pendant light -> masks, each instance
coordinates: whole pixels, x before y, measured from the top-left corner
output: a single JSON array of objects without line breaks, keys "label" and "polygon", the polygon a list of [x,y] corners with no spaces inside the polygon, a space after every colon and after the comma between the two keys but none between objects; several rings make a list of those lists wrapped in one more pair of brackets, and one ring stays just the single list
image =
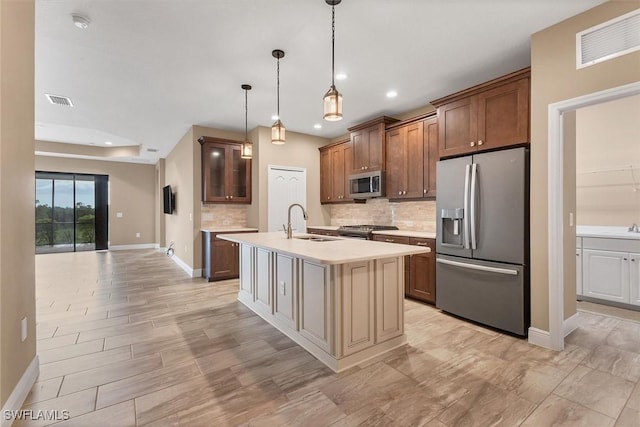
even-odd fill
[{"label": "pendant light", "polygon": [[280,67],[279,65],[280,61],[285,55],[284,51],[277,49],[272,51],[272,56],[277,59],[277,118],[276,122],[272,126],[272,143],[278,145],[283,145],[285,142],[285,128],[280,119],[279,104],[279,90],[280,84],[279,75]]},{"label": "pendant light", "polygon": [[330,88],[323,98],[324,119],[328,121],[337,121],[343,119],[342,110],[342,95],[337,90],[334,83],[334,78],[335,74],[334,70],[335,54],[335,5],[340,4],[342,0],[325,0],[327,4],[332,7],[332,82]]},{"label": "pendant light", "polygon": [[253,144],[249,141],[248,136],[247,116],[248,114],[248,101],[247,97],[248,91],[252,89],[251,85],[247,84],[242,84],[241,87],[245,92],[245,138],[242,144],[241,153],[241,159],[252,159],[252,154]]}]

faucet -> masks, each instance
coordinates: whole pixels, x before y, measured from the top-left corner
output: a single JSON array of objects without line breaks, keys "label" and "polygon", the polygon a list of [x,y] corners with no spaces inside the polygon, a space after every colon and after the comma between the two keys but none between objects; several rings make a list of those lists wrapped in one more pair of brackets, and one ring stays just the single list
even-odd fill
[{"label": "faucet", "polygon": [[303,206],[300,204],[296,203],[289,205],[288,212],[288,221],[287,226],[285,230],[287,237],[287,239],[292,239],[291,217],[291,211],[294,206],[297,206],[301,208],[303,215],[304,219],[307,220],[308,218],[307,213]]},{"label": "faucet", "polygon": [[635,223],[634,223],[629,227],[628,231],[633,232],[635,232],[640,233],[640,229],[638,225]]}]

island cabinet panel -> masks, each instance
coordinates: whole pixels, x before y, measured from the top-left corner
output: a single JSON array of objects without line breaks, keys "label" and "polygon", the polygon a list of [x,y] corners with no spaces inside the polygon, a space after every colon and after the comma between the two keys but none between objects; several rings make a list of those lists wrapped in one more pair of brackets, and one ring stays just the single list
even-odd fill
[{"label": "island cabinet panel", "polygon": [[241,293],[245,294],[245,297],[252,299],[254,278],[253,273],[253,266],[255,259],[253,255],[254,248],[248,245],[242,244],[240,250],[240,290]]},{"label": "island cabinet panel", "polygon": [[389,258],[375,261],[376,305],[376,342],[379,343],[403,334],[403,288],[402,283],[403,271],[402,258]]},{"label": "island cabinet panel", "polygon": [[272,293],[271,284],[272,286],[272,252],[261,248],[256,248],[255,259],[255,296],[256,309],[257,309],[264,313],[273,314]]},{"label": "island cabinet panel", "polygon": [[287,255],[275,253],[275,271],[274,279],[275,283],[274,312],[275,316],[281,323],[294,330],[298,330],[297,303],[297,295],[295,259]]},{"label": "island cabinet panel", "polygon": [[529,144],[530,122],[530,69],[527,68],[431,102],[437,108],[439,131],[439,154],[441,158],[467,154],[504,147]]},{"label": "island cabinet panel", "polygon": [[367,348],[375,343],[374,326],[375,306],[374,302],[375,296],[373,266],[373,261],[365,261],[346,264],[342,265],[342,298],[341,315],[343,328],[342,333],[342,349],[341,354],[344,356],[352,354]]},{"label": "island cabinet panel", "polygon": [[300,331],[301,335],[326,352],[330,354],[334,353],[332,326],[333,302],[329,268],[303,259],[300,268],[300,284],[299,288],[300,296]]}]

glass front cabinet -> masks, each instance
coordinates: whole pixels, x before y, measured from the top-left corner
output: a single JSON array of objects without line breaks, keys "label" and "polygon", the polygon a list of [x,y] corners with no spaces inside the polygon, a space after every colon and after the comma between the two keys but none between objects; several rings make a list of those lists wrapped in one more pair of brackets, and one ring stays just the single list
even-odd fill
[{"label": "glass front cabinet", "polygon": [[207,203],[251,203],[251,159],[241,159],[241,142],[203,136],[198,139],[201,145],[202,163],[202,202]]}]

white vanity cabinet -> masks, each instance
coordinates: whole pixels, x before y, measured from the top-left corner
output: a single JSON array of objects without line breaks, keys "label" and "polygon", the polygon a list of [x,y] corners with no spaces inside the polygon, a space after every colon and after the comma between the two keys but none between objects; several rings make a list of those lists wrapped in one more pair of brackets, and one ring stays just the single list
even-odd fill
[{"label": "white vanity cabinet", "polygon": [[578,297],[583,295],[583,279],[582,274],[583,270],[582,261],[583,257],[582,256],[582,238],[577,236],[576,243],[576,289]]},{"label": "white vanity cabinet", "polygon": [[640,239],[625,239],[582,237],[582,295],[586,297],[626,304],[640,305],[640,285],[639,281],[640,273]]}]

